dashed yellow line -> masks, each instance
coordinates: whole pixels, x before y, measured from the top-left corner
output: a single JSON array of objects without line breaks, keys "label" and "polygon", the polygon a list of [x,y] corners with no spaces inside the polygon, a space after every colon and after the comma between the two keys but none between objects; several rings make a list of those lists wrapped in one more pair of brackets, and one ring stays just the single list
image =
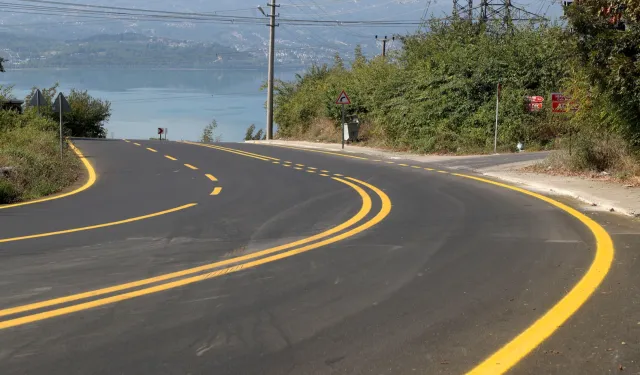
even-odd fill
[{"label": "dashed yellow line", "polygon": [[425,170],[429,171],[433,171],[436,169],[430,168],[424,168]]},{"label": "dashed yellow line", "polygon": [[168,155],[164,155],[165,157],[166,158],[170,160],[174,160],[173,161],[177,160],[177,159],[173,157]]},{"label": "dashed yellow line", "polygon": [[386,161],[387,164],[395,164],[395,162],[391,161]]},{"label": "dashed yellow line", "polygon": [[102,228],[124,224],[159,216],[193,207],[197,203],[193,203],[185,205],[179,207],[150,214],[113,222],[106,223],[95,225],[51,232],[42,233],[17,237],[0,239],[0,243],[12,242],[31,239],[47,237],[78,232]]},{"label": "dashed yellow line", "polygon": [[126,139],[124,139],[122,140],[128,143],[130,143],[130,141]]},{"label": "dashed yellow line", "polygon": [[290,167],[293,165],[287,164],[283,164],[284,167]]},{"label": "dashed yellow line", "polygon": [[304,164],[295,164],[295,165],[300,167],[304,167]]},{"label": "dashed yellow line", "polygon": [[284,163],[288,164],[292,164],[292,162],[290,161],[284,161]]},{"label": "dashed yellow line", "polygon": [[274,164],[280,164],[280,162],[276,161],[271,162]]},{"label": "dashed yellow line", "polygon": [[148,150],[155,153],[156,152],[158,151],[152,148],[145,148]]},{"label": "dashed yellow line", "polygon": [[141,146],[141,144],[134,142],[133,144],[137,146]]},{"label": "dashed yellow line", "polygon": [[299,170],[303,170],[303,168],[298,167],[294,167],[294,169]]},{"label": "dashed yellow line", "polygon": [[220,193],[222,189],[221,187],[215,187],[211,193],[210,195],[212,195],[212,196],[220,194]]},{"label": "dashed yellow line", "polygon": [[417,169],[422,169],[422,167],[418,166],[411,166],[412,168]]},{"label": "dashed yellow line", "polygon": [[329,177],[329,175],[327,174],[319,174],[320,176]]},{"label": "dashed yellow line", "polygon": [[441,170],[439,170],[436,172],[444,174],[448,174],[449,172]]},{"label": "dashed yellow line", "polygon": [[316,173],[316,171],[312,170],[306,170],[306,172],[311,173]]},{"label": "dashed yellow line", "polygon": [[317,168],[311,167],[307,167],[308,169],[313,170],[317,170]]},{"label": "dashed yellow line", "polygon": [[321,170],[322,173],[331,173],[327,170]]},{"label": "dashed yellow line", "polygon": [[399,166],[408,167],[410,166],[406,164],[398,164]]},{"label": "dashed yellow line", "polygon": [[205,174],[206,177],[212,181],[216,182],[217,181],[219,180],[214,176],[210,174]]},{"label": "dashed yellow line", "polygon": [[185,163],[184,166],[185,166],[193,170],[198,170],[198,168],[190,164]]}]

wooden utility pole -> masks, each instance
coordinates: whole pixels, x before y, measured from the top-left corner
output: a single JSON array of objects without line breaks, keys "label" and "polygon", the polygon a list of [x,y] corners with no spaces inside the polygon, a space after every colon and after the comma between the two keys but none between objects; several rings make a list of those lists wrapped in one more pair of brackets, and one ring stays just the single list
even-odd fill
[{"label": "wooden utility pole", "polygon": [[268,64],[268,87],[267,112],[266,139],[270,140],[273,139],[273,120],[274,114],[273,115],[274,74],[275,29],[278,25],[275,23],[276,15],[276,8],[280,6],[276,4],[276,0],[271,0],[271,3],[267,5],[271,8],[269,19],[270,34]]}]

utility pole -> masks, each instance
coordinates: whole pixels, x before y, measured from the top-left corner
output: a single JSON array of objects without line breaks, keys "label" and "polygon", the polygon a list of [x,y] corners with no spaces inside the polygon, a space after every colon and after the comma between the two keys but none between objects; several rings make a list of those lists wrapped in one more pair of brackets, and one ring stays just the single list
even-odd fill
[{"label": "utility pole", "polygon": [[266,16],[269,17],[270,37],[269,44],[268,69],[268,87],[267,110],[267,120],[266,139],[269,140],[273,139],[273,105],[274,83],[274,72],[275,38],[275,29],[278,25],[275,23],[276,15],[276,8],[280,6],[276,4],[276,0],[271,0],[271,3],[267,4],[271,9],[269,16],[265,14],[261,7],[257,8]]},{"label": "utility pole", "polygon": [[[473,0],[453,0],[453,14],[455,18],[463,18],[469,21],[469,22],[473,21]],[[466,2],[466,5],[463,4]]]},{"label": "utility pole", "polygon": [[[509,31],[513,30],[513,23],[519,21],[530,21],[541,22],[546,21],[546,18],[537,14],[530,12],[523,8],[513,5],[511,0],[480,0],[480,10],[479,21],[482,23],[487,23],[490,21],[496,21],[500,23],[499,27],[504,31]],[[461,0],[454,0],[454,5],[458,3]]]},{"label": "utility pole", "polygon": [[386,36],[383,37],[385,38],[379,39],[377,35],[376,34],[375,38],[377,41],[381,41],[382,43],[382,57],[385,58],[386,56],[386,43],[391,40],[391,41],[395,40],[395,36],[390,39]]}]

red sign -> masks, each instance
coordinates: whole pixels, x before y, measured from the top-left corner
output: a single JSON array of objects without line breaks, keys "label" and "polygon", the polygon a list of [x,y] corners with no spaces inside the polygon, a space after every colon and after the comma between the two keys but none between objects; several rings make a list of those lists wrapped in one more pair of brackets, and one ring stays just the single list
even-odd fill
[{"label": "red sign", "polygon": [[558,113],[562,113],[570,111],[577,111],[578,109],[577,105],[571,100],[571,97],[566,96],[561,93],[551,93],[552,101],[552,111]]},{"label": "red sign", "polygon": [[158,128],[158,134],[160,135],[164,133],[164,129],[162,128]]},{"label": "red sign", "polygon": [[530,112],[535,112],[539,111],[543,109],[543,105],[545,98],[542,96],[525,96],[525,108]]}]

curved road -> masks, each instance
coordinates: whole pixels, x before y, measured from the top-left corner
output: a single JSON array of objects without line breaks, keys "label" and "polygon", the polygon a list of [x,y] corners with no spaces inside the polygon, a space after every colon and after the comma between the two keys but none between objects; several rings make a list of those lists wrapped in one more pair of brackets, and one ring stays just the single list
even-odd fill
[{"label": "curved road", "polygon": [[[569,343],[584,342],[583,329],[529,327],[564,298],[587,272],[594,272],[596,283],[579,294],[586,299],[608,270],[605,257],[597,271],[589,268],[605,246],[582,221],[544,200],[432,166],[374,160],[368,157],[247,144],[202,145],[160,141],[74,140],[98,174],[97,182],[85,191],[63,198],[0,210],[0,374],[462,374],[476,369],[477,373],[562,374],[605,373],[618,363],[585,364],[582,357],[594,349],[587,344],[564,361],[557,361]],[[480,363],[527,329],[534,336],[554,333],[563,348],[551,350],[552,359],[531,339],[531,352],[504,352],[509,363]],[[576,318],[569,312],[572,328]]]}]

